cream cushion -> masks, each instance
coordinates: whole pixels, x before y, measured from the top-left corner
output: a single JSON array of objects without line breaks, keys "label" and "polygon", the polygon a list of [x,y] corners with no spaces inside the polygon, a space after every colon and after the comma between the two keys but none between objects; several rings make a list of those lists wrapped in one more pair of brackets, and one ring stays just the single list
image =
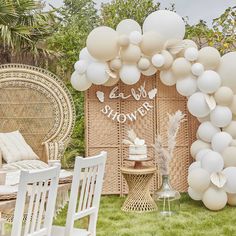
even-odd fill
[{"label": "cream cushion", "polygon": [[3,164],[2,169],[6,171],[25,170],[32,170],[48,168],[50,166],[44,162],[43,162],[39,160],[22,160],[24,161],[20,161],[12,163],[7,164]]},{"label": "cream cushion", "polygon": [[5,161],[7,164],[11,163],[24,160],[35,160],[40,158],[34,153],[34,152],[30,146],[28,145],[19,131],[13,131],[15,132],[5,133],[0,133],[0,149],[2,157]]}]

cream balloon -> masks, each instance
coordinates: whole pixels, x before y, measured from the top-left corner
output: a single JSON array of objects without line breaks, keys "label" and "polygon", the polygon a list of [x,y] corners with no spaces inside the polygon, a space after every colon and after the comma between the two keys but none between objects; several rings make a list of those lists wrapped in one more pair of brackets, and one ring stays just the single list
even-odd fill
[{"label": "cream balloon", "polygon": [[138,64],[138,68],[143,71],[148,70],[151,64],[149,60],[149,59],[143,57],[139,60]]},{"label": "cream balloon", "polygon": [[126,35],[120,35],[118,39],[118,44],[122,47],[127,47],[129,45],[130,41],[128,36]]},{"label": "cream balloon", "polygon": [[202,200],[205,206],[209,209],[213,211],[217,211],[222,209],[226,206],[227,202],[227,195],[224,190],[216,188],[217,187],[210,187],[210,188],[206,190],[206,191],[203,195],[203,196]]},{"label": "cream balloon", "polygon": [[89,62],[93,62],[97,60],[96,59],[90,55],[90,54],[87,49],[87,47],[83,48],[80,52],[79,57],[80,60],[84,60]]},{"label": "cream balloon", "polygon": [[194,63],[191,67],[191,71],[193,74],[193,75],[197,76],[201,76],[203,74],[204,70],[204,66],[200,63]]},{"label": "cream balloon", "polygon": [[210,121],[210,114],[207,115],[207,116],[199,118],[198,116],[197,119],[197,120],[201,123],[208,121]]},{"label": "cream balloon", "polygon": [[176,79],[171,70],[164,70],[160,72],[160,79],[163,84],[168,86],[172,86],[176,84]]},{"label": "cream balloon", "polygon": [[183,78],[189,76],[191,72],[191,63],[184,58],[180,57],[180,58],[175,59],[172,65],[172,70],[174,75],[179,78]]},{"label": "cream balloon", "polygon": [[130,63],[133,64],[138,62],[141,57],[141,51],[139,47],[137,45],[129,44],[129,46],[127,47],[122,48],[120,52],[120,55],[122,60],[126,65],[126,63]]},{"label": "cream balloon", "polygon": [[185,50],[190,47],[193,47],[197,49],[198,48],[197,44],[193,41],[188,39],[184,39],[182,42],[183,48],[177,55],[177,57],[184,57]]},{"label": "cream balloon", "polygon": [[211,149],[207,148],[205,149],[203,149],[198,152],[195,157],[195,158],[197,162],[201,162],[202,158],[208,153],[212,151]]},{"label": "cream balloon", "polygon": [[217,105],[215,109],[211,112],[210,117],[211,122],[216,126],[222,128],[223,128],[229,125],[232,120],[232,113],[230,109],[228,107],[224,106],[219,106]]},{"label": "cream balloon", "polygon": [[122,34],[129,35],[131,32],[136,31],[140,33],[142,33],[142,30],[140,25],[135,20],[131,19],[125,19],[123,20],[117,25],[116,30],[119,34]]},{"label": "cream balloon", "polygon": [[233,140],[231,135],[226,132],[220,132],[216,133],[212,138],[212,141],[211,142],[213,150],[214,150],[220,153],[227,147],[229,146],[232,141]]},{"label": "cream balloon", "polygon": [[236,92],[236,77],[235,79],[236,71],[236,52],[231,52],[222,56],[218,70],[218,72],[222,80],[222,85],[228,87],[232,89],[235,94]]},{"label": "cream balloon", "polygon": [[227,106],[231,104],[233,100],[233,96],[234,96],[232,89],[228,87],[221,87],[215,92],[214,96],[215,100],[216,101],[218,105]]},{"label": "cream balloon", "polygon": [[195,93],[189,97],[187,104],[188,109],[191,114],[199,118],[207,116],[210,112],[210,109],[206,101],[206,97],[204,93],[198,92]]},{"label": "cream balloon", "polygon": [[205,149],[209,149],[211,147],[209,143],[204,142],[200,140],[197,140],[193,142],[191,146],[190,151],[192,157],[195,158],[197,153],[202,150]]},{"label": "cream balloon", "polygon": [[164,58],[164,62],[163,66],[159,67],[160,70],[165,70],[169,69],[172,65],[173,64],[173,60],[174,60],[172,55],[167,50],[163,50],[161,53],[161,54]]},{"label": "cream balloon", "polygon": [[209,172],[211,174],[215,172],[219,172],[223,170],[224,165],[224,161],[222,157],[218,152],[212,151],[207,153],[206,153],[201,160],[201,167],[205,170]]},{"label": "cream balloon", "polygon": [[197,161],[194,162],[190,165],[188,170],[189,172],[189,173],[194,170],[197,169],[201,168],[201,162]]},{"label": "cream balloon", "polygon": [[211,122],[207,121],[202,123],[201,123],[199,127],[198,128],[197,132],[199,136],[200,139],[206,142],[211,142],[212,139],[215,134],[220,132],[221,131],[220,128],[217,127],[212,124]]},{"label": "cream balloon", "polygon": [[179,94],[181,94],[183,96],[187,96],[187,97],[192,95],[193,94],[197,91],[197,83],[196,79],[195,79],[190,76],[189,77],[182,79],[177,80],[176,84],[176,88]]},{"label": "cream balloon", "polygon": [[129,38],[131,43],[137,45],[141,43],[142,39],[142,34],[138,31],[134,31],[129,34]]},{"label": "cream balloon", "polygon": [[192,62],[197,60],[198,56],[198,49],[197,49],[194,47],[190,47],[186,49],[184,55],[184,56],[188,61]]},{"label": "cream balloon", "polygon": [[146,70],[142,71],[142,74],[146,76],[150,76],[156,74],[157,70],[158,69],[153,66],[154,65],[149,65],[151,66]]},{"label": "cream balloon", "polygon": [[164,64],[165,63],[165,59],[163,55],[161,54],[156,54],[152,56],[152,60],[151,60],[153,65],[158,68],[162,67]]},{"label": "cream balloon", "polygon": [[227,203],[231,206],[236,206],[236,194],[228,194],[227,193],[228,199]]},{"label": "cream balloon", "polygon": [[79,91],[84,91],[90,88],[92,84],[88,79],[87,79],[85,74],[80,74],[76,71],[74,71],[71,77],[71,84],[73,88]]},{"label": "cream balloon", "polygon": [[191,171],[188,176],[188,183],[191,188],[196,191],[201,192],[205,191],[209,186],[210,184],[210,177],[209,173],[205,170],[201,168],[197,168],[197,169]]},{"label": "cream balloon", "polygon": [[221,79],[219,75],[219,74],[214,71],[210,70],[206,70],[198,79],[197,82],[198,87],[202,92],[207,93],[211,93],[209,94],[216,92],[219,87],[220,87],[221,83]]},{"label": "cream balloon", "polygon": [[132,65],[124,64],[121,69],[119,74],[121,79],[123,82],[124,83],[128,85],[132,85],[138,82],[140,78],[141,74],[136,65]]},{"label": "cream balloon", "polygon": [[233,166],[236,167],[236,147],[230,146],[231,147],[227,147],[223,150],[222,154],[224,161],[224,165],[225,169],[227,167]]},{"label": "cream balloon", "polygon": [[234,94],[233,99],[230,105],[231,106],[229,106],[233,114],[236,115],[236,94],[235,96]]},{"label": "cream balloon", "polygon": [[226,184],[225,184],[224,188],[227,193],[234,194],[236,193],[236,167],[228,167],[223,170],[223,174],[226,176],[227,180]]},{"label": "cream balloon", "polygon": [[74,65],[74,69],[80,74],[84,74],[85,73],[87,69],[88,63],[86,60],[81,60],[77,61]]},{"label": "cream balloon", "polygon": [[197,62],[203,64],[204,68],[207,70],[213,70],[217,69],[220,64],[221,57],[220,54],[216,48],[212,47],[203,47],[203,48],[199,50],[198,58]]},{"label": "cream balloon", "polygon": [[118,35],[116,31],[109,27],[105,26],[100,26],[91,31],[87,38],[86,44],[89,52],[93,57],[99,60],[103,61],[107,61],[112,59],[116,57],[119,51],[118,39]]},{"label": "cream balloon", "polygon": [[196,200],[194,201],[198,201],[202,200],[203,194],[203,192],[198,192],[193,189],[194,188],[189,187],[188,189],[188,193],[191,199]]},{"label": "cream balloon", "polygon": [[145,55],[151,56],[159,52],[161,52],[164,46],[164,41],[162,37],[162,35],[160,35],[157,33],[153,31],[149,31],[149,32],[144,33],[142,40],[140,44],[140,47],[142,51]]},{"label": "cream balloon", "polygon": [[107,82],[109,78],[109,76],[106,71],[108,67],[106,63],[96,62],[92,62],[88,67],[86,73],[87,77],[92,83],[97,85],[101,85]]},{"label": "cream balloon", "polygon": [[118,58],[111,60],[109,64],[110,68],[115,71],[121,70],[119,69],[122,67],[122,63],[120,59]]},{"label": "cream balloon", "polygon": [[232,136],[233,139],[236,139],[236,121],[231,121],[231,122],[227,127],[223,128],[223,132],[224,131],[228,133]]},{"label": "cream balloon", "polygon": [[154,12],[147,16],[147,17],[144,21],[143,27],[143,31],[146,32],[150,31],[154,31],[163,36],[165,41],[169,39],[178,39],[182,40],[184,38],[185,32],[185,24],[183,20],[179,15],[172,11],[164,10],[159,10]]},{"label": "cream balloon", "polygon": [[103,86],[110,87],[116,85],[119,81],[119,77],[118,76],[115,78],[109,77],[108,81],[104,84],[103,85]]}]

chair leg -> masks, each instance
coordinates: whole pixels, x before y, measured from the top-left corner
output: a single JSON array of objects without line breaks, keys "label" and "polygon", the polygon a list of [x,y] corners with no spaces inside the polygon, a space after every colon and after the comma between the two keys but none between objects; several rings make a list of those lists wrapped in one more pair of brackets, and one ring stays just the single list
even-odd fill
[{"label": "chair leg", "polygon": [[97,220],[98,214],[97,212],[92,214],[91,213],[89,220],[89,225],[88,230],[91,234],[91,236],[96,236],[96,230]]}]

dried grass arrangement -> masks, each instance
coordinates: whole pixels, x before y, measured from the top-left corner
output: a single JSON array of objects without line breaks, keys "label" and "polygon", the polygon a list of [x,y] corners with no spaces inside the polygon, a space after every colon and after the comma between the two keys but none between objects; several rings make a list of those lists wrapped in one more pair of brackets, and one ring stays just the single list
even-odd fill
[{"label": "dried grass arrangement", "polygon": [[176,145],[176,139],[181,123],[185,121],[185,114],[181,113],[183,112],[179,110],[174,114],[169,114],[168,112],[167,132],[167,139],[168,139],[167,143],[167,147],[164,146],[162,138],[160,134],[157,134],[155,141],[155,144],[153,145],[157,159],[157,162],[159,166],[161,175],[169,175],[170,171],[170,166],[169,164],[173,157],[173,152]]}]

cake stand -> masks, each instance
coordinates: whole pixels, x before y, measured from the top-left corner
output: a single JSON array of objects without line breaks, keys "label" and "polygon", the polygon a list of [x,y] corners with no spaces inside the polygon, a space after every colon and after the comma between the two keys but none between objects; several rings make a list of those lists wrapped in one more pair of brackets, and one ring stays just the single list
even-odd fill
[{"label": "cake stand", "polygon": [[142,169],[146,167],[144,166],[143,163],[152,161],[152,159],[150,158],[145,159],[141,160],[131,160],[127,158],[128,159],[124,159],[125,161],[134,162],[134,164],[133,168],[136,169]]}]

